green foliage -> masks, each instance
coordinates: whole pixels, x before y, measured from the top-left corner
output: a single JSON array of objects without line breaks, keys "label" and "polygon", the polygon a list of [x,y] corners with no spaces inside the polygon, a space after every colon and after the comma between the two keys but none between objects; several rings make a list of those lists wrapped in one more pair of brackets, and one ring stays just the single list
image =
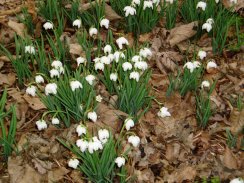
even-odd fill
[{"label": "green foliage", "polygon": [[[6,112],[5,107],[7,100],[7,90],[5,89],[0,100],[0,126],[1,130],[0,143],[1,157],[2,155],[7,162],[8,155],[9,157],[14,149],[15,150],[14,144],[15,142],[16,127],[17,123],[16,111],[15,106],[11,106],[9,110],[7,111]],[[11,117],[9,127],[8,126],[6,123],[10,115]]]},{"label": "green foliage", "polygon": [[21,17],[22,16],[18,16],[18,18],[20,21],[21,22],[27,27],[28,33],[33,34],[34,34],[34,32],[35,26],[34,26],[32,17],[28,12],[28,10],[25,6],[23,9],[22,7],[22,12],[23,16]]},{"label": "green foliage", "polygon": [[230,130],[228,129],[226,129],[227,140],[227,144],[229,148],[235,148],[237,143],[237,134],[236,136],[232,134]]},{"label": "green foliage", "polygon": [[237,102],[237,107],[239,111],[242,111],[243,107],[243,97],[240,95],[238,95]]},{"label": "green foliage", "polygon": [[178,8],[178,0],[177,0],[173,2],[173,4],[168,3],[165,10],[166,16],[166,27],[168,30],[174,28],[175,26],[177,16]]},{"label": "green foliage", "polygon": [[39,10],[38,13],[43,17],[47,20],[45,21],[50,21],[54,22],[57,17],[59,17],[61,12],[62,12],[62,8],[61,4],[62,0],[39,0],[38,3]]},{"label": "green foliage", "polygon": [[114,9],[116,13],[119,13],[117,14],[123,17],[124,15],[124,7],[129,6],[131,4],[132,0],[110,0],[110,4],[113,9],[113,11]]}]

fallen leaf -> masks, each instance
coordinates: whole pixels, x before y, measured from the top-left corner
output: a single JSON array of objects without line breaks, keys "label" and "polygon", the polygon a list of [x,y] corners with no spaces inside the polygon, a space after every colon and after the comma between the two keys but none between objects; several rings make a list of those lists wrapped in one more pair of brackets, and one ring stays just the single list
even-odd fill
[{"label": "fallen leaf", "polygon": [[[244,1],[242,0],[237,0],[237,2],[238,3],[234,4],[234,9],[235,11],[239,11],[240,9],[244,8]],[[223,3],[226,8],[231,8],[233,6],[233,2],[232,2],[229,0],[223,0]]]},{"label": "fallen leaf", "polygon": [[120,17],[111,7],[110,5],[109,7],[109,5],[105,3],[105,17],[111,21],[121,19],[121,15]]},{"label": "fallen leaf", "polygon": [[73,44],[69,44],[70,49],[70,53],[73,54],[78,55],[82,55],[83,51],[81,46],[79,45],[81,44],[75,43]]},{"label": "fallen leaf", "polygon": [[230,129],[233,134],[236,134],[242,131],[244,126],[244,110],[243,108],[240,112],[237,108],[233,108],[232,112],[231,110],[229,121],[231,122],[231,127]]},{"label": "fallen leaf", "polygon": [[48,170],[51,170],[53,163],[49,161],[43,161],[37,158],[33,159],[32,158],[32,163],[34,163],[34,166],[37,171],[41,174],[46,174]]},{"label": "fallen leaf", "polygon": [[[69,170],[64,167],[59,167],[59,168],[51,170],[52,171],[48,171],[48,183],[58,182],[63,179],[66,174],[70,172]],[[73,181],[77,182],[76,180]],[[79,173],[80,175],[80,172]]]},{"label": "fallen leaf", "polygon": [[29,108],[30,106],[33,110],[37,110],[46,109],[45,105],[44,105],[38,97],[32,97],[28,95],[25,94],[23,97],[23,99],[29,104]]},{"label": "fallen leaf", "polygon": [[18,23],[11,20],[9,20],[8,25],[8,26],[14,30],[17,34],[18,35],[22,37],[26,36],[25,35],[26,30],[26,26],[22,23]]},{"label": "fallen leaf", "polygon": [[15,82],[16,78],[14,73],[12,73],[4,74],[0,73],[0,85],[7,84],[7,85],[12,86]]},{"label": "fallen leaf", "polygon": [[236,157],[234,155],[231,150],[227,147],[226,146],[225,152],[222,159],[222,162],[224,166],[230,169],[238,169],[238,165]]},{"label": "fallen leaf", "polygon": [[171,174],[169,176],[167,179],[167,182],[170,183],[178,182],[180,183],[186,180],[193,181],[195,178],[197,174],[196,169],[194,167],[188,166],[182,166],[180,169],[176,170]]},{"label": "fallen leaf", "polygon": [[171,46],[173,46],[185,40],[190,38],[196,34],[197,32],[197,31],[193,29],[198,25],[198,22],[196,21],[194,22],[192,22],[188,24],[182,25],[178,27],[176,27],[170,30],[170,33],[167,39],[167,40]]}]

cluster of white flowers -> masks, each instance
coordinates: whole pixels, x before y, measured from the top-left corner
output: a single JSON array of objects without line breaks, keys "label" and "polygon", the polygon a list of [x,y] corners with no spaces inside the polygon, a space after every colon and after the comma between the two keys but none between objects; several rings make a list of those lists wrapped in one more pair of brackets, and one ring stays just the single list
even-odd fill
[{"label": "cluster of white flowers", "polygon": [[199,68],[201,65],[201,63],[197,61],[192,61],[194,62],[188,62],[182,67],[185,68],[189,69],[191,73],[197,68]]},{"label": "cluster of white flowers", "polygon": [[166,117],[170,117],[171,116],[170,112],[169,112],[167,107],[162,107],[158,113],[157,114],[158,116],[162,118]]},{"label": "cluster of white flowers", "polygon": [[53,78],[55,77],[59,78],[61,74],[64,74],[64,68],[62,62],[58,60],[54,60],[51,65],[52,67],[52,69],[48,72],[50,73],[50,77]]},{"label": "cluster of white flowers", "polygon": [[205,31],[210,32],[212,29],[212,25],[214,24],[214,20],[211,18],[207,19],[207,20],[202,26],[202,30],[207,30]]},{"label": "cluster of white flowers", "polygon": [[29,46],[25,46],[25,53],[33,54],[34,55],[35,54],[35,50],[34,46],[28,45]]},{"label": "cluster of white flowers", "polygon": [[45,120],[38,120],[36,123],[36,125],[39,131],[43,130],[47,128],[47,124]]},{"label": "cluster of white flowers", "polygon": [[27,94],[33,96],[33,97],[36,96],[36,87],[32,85],[28,87],[27,86],[26,93]]}]

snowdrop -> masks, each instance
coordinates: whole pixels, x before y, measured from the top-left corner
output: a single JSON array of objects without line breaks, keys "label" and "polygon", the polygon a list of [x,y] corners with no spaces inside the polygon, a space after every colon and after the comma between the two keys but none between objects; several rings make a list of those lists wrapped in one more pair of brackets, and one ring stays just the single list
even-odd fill
[{"label": "snowdrop", "polygon": [[219,0],[215,0],[216,3],[219,3]]},{"label": "snowdrop", "polygon": [[128,62],[124,62],[122,65],[124,71],[131,70],[132,68],[132,64]]},{"label": "snowdrop", "polygon": [[139,55],[142,57],[147,58],[152,56],[152,53],[150,49],[148,48],[142,48],[144,49],[140,49]]},{"label": "snowdrop", "polygon": [[25,53],[34,54],[35,54],[35,48],[33,46],[29,45],[30,46],[25,46]]},{"label": "snowdrop", "polygon": [[90,74],[91,75],[87,75],[86,78],[85,78],[87,82],[91,85],[93,85],[94,79],[95,81],[95,76]]},{"label": "snowdrop", "polygon": [[199,68],[201,65],[201,63],[197,61],[193,61],[194,68]]},{"label": "snowdrop", "polygon": [[191,74],[194,70],[195,69],[197,68],[200,67],[201,64],[199,63],[201,62],[195,61],[193,62],[188,62],[182,67],[185,68],[185,67],[190,70]]},{"label": "snowdrop", "polygon": [[52,69],[49,71],[50,75],[51,78],[58,77],[59,79],[60,75],[59,70],[55,69]]},{"label": "snowdrop", "polygon": [[112,51],[112,47],[110,45],[106,45],[104,48],[104,53],[106,54],[110,54]]},{"label": "snowdrop", "polygon": [[132,126],[133,128],[134,126],[134,122],[131,118],[127,118],[129,119],[126,119],[124,123],[125,123],[125,127],[128,132]]},{"label": "snowdrop", "polygon": [[59,119],[54,117],[53,119],[52,117],[52,121],[51,121],[53,125],[58,125],[60,123]]},{"label": "snowdrop", "polygon": [[141,61],[142,58],[140,57],[142,56],[136,55],[132,57],[132,62],[136,62],[134,63]]},{"label": "snowdrop", "polygon": [[110,58],[106,56],[102,56],[100,59],[100,61],[102,64],[109,65],[111,63],[111,59]]},{"label": "snowdrop", "polygon": [[125,15],[127,18],[129,15],[133,15],[132,16],[136,14],[136,9],[134,7],[130,6],[126,6],[124,9]]},{"label": "snowdrop", "polygon": [[77,19],[73,21],[73,26],[77,26],[79,29],[81,26],[81,20],[79,19]]},{"label": "snowdrop", "polygon": [[88,118],[89,119],[94,122],[98,121],[97,120],[97,115],[95,111],[91,112],[89,112],[87,116]]},{"label": "snowdrop", "polygon": [[38,120],[36,123],[36,125],[39,131],[43,130],[47,128],[47,125],[46,121],[42,120]]},{"label": "snowdrop", "polygon": [[207,30],[205,31],[210,32],[212,29],[212,24],[208,23],[204,23],[202,26],[202,30]]},{"label": "snowdrop", "polygon": [[96,136],[95,137],[94,136],[90,142],[89,140],[88,147],[89,154],[90,152],[91,154],[95,151],[100,150],[98,149],[103,149],[103,147],[101,141],[100,142]]},{"label": "snowdrop", "polygon": [[206,21],[206,23],[208,23],[212,25],[214,22],[215,21],[211,18],[208,18]]},{"label": "snowdrop", "polygon": [[123,49],[123,45],[129,45],[129,43],[127,39],[123,37],[121,37],[117,39],[116,42],[119,48],[119,49]]},{"label": "snowdrop", "polygon": [[139,72],[134,71],[132,72],[131,72],[129,77],[130,79],[134,79],[138,82],[140,78],[140,76]]},{"label": "snowdrop", "polygon": [[50,83],[46,85],[45,90],[45,94],[47,95],[52,94],[56,95],[57,93],[57,87],[56,83]]},{"label": "snowdrop", "polygon": [[33,97],[36,96],[36,87],[32,85],[28,87],[27,86],[26,93],[27,94],[33,96]]},{"label": "snowdrop", "polygon": [[95,63],[95,70],[99,70],[103,71],[104,69],[104,64],[100,62],[96,62],[98,63]]},{"label": "snowdrop", "polygon": [[117,157],[115,160],[115,162],[119,168],[124,165],[125,165],[125,158],[123,157]]},{"label": "snowdrop", "polygon": [[140,138],[137,136],[131,135],[133,136],[129,136],[128,141],[130,143],[135,147],[138,147],[140,143]]},{"label": "snowdrop", "polygon": [[209,61],[207,64],[207,70],[213,68],[217,68],[217,64],[213,61]]},{"label": "snowdrop", "polygon": [[100,62],[100,58],[98,57],[97,57],[93,59],[93,62],[98,63],[96,62]]},{"label": "snowdrop", "polygon": [[202,60],[207,56],[207,53],[204,51],[200,50],[198,53],[198,57]]},{"label": "snowdrop", "polygon": [[86,132],[86,127],[80,124],[81,125],[79,125],[76,127],[76,131],[79,137],[80,136],[84,134],[86,134],[87,130]]},{"label": "snowdrop", "polygon": [[77,63],[78,67],[79,65],[85,63],[86,59],[82,57],[79,57],[76,59]]},{"label": "snowdrop", "polygon": [[146,8],[149,8],[153,9],[153,2],[151,1],[144,1],[143,8],[144,11]]},{"label": "snowdrop", "polygon": [[111,60],[110,61],[111,63],[114,59],[114,56],[111,52],[107,57]]},{"label": "snowdrop", "polygon": [[205,10],[207,5],[206,2],[200,1],[197,3],[196,9],[201,8],[204,12]]},{"label": "snowdrop", "polygon": [[100,103],[101,102],[103,98],[102,99],[101,95],[97,95],[96,97],[96,101]]},{"label": "snowdrop", "polygon": [[113,81],[117,81],[118,77],[118,74],[116,73],[111,73],[110,76],[110,80]]},{"label": "snowdrop", "polygon": [[101,129],[98,131],[98,135],[99,139],[102,143],[103,144],[105,144],[107,141],[109,137],[109,131],[106,129]]},{"label": "snowdrop", "polygon": [[82,140],[83,139],[78,139],[76,142],[77,147],[79,147],[81,151],[81,152],[85,152],[87,150],[88,146],[88,141]]},{"label": "snowdrop", "polygon": [[164,107],[163,106],[157,114],[158,116],[163,118],[166,117],[170,117],[171,115],[169,111],[168,112],[168,108]]},{"label": "snowdrop", "polygon": [[58,69],[62,67],[63,67],[63,66],[62,62],[58,60],[54,60],[51,65],[53,68]]},{"label": "snowdrop", "polygon": [[41,75],[37,75],[36,77],[35,75],[35,82],[39,84],[42,83],[44,83],[44,79]]},{"label": "snowdrop", "polygon": [[76,169],[77,168],[79,164],[79,160],[77,159],[70,159],[68,162],[68,166],[74,169]]},{"label": "snowdrop", "polygon": [[138,5],[140,5],[140,0],[132,0],[131,5],[134,7]]},{"label": "snowdrop", "polygon": [[244,183],[244,180],[241,178],[236,178],[234,179],[233,179],[229,182],[232,183]]},{"label": "snowdrop", "polygon": [[109,27],[109,22],[111,22],[107,19],[105,18],[100,21],[100,25],[101,27],[105,27],[107,30]]},{"label": "snowdrop", "polygon": [[97,29],[92,27],[92,28],[89,29],[89,34],[92,38],[93,35],[97,35],[98,31]]},{"label": "snowdrop", "polygon": [[210,86],[210,82],[208,81],[203,81],[201,84],[201,88],[209,88]]},{"label": "snowdrop", "polygon": [[77,81],[72,81],[70,82],[70,86],[72,91],[76,91],[75,90],[80,88],[81,89],[84,87],[82,85],[79,81],[75,80]]},{"label": "snowdrop", "polygon": [[125,58],[125,57],[124,53],[117,51],[113,54],[115,62],[118,63],[120,58],[126,59]]},{"label": "snowdrop", "polygon": [[138,69],[145,71],[148,67],[148,66],[147,62],[143,61],[138,61],[140,62],[136,62],[134,65],[135,68]]},{"label": "snowdrop", "polygon": [[43,27],[45,30],[52,29],[53,29],[53,24],[50,22],[46,22],[43,26]]}]

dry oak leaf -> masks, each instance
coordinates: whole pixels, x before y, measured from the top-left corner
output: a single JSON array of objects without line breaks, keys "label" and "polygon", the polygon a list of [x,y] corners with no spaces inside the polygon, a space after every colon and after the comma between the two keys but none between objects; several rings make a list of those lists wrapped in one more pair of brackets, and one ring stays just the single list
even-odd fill
[{"label": "dry oak leaf", "polygon": [[176,27],[170,30],[170,33],[167,39],[167,40],[171,46],[173,46],[185,40],[190,38],[196,34],[198,32],[193,28],[195,27],[199,24],[197,23],[199,22],[195,21],[194,22]]},{"label": "dry oak leaf", "polygon": [[23,97],[23,99],[29,104],[29,108],[30,106],[33,110],[37,110],[46,109],[45,105],[44,105],[38,97],[32,97],[28,95],[25,94]]},{"label": "dry oak leaf", "polygon": [[18,23],[11,20],[9,20],[8,25],[10,28],[14,30],[17,34],[18,35],[22,37],[24,37],[26,30],[26,26],[22,23]]},{"label": "dry oak leaf", "polygon": [[111,8],[112,7],[107,4],[105,4],[105,17],[111,21],[121,19],[121,15],[120,17],[118,14]]},{"label": "dry oak leaf", "polygon": [[175,71],[177,67],[177,66],[174,62],[168,55],[167,52],[160,52],[162,53],[158,53],[156,56],[156,64],[159,69],[161,72],[161,73],[165,74],[167,73],[166,70]]},{"label": "dry oak leaf", "polygon": [[70,172],[69,170],[64,167],[59,167],[59,168],[51,170],[52,171],[48,171],[48,183],[58,182],[58,181],[62,180],[65,175]]},{"label": "dry oak leaf", "polygon": [[228,147],[226,147],[225,152],[222,158],[221,159],[224,166],[230,169],[238,169],[238,163],[236,158],[232,152]]},{"label": "dry oak leaf", "polygon": [[174,182],[180,183],[186,180],[188,180],[193,181],[195,178],[197,174],[196,169],[194,167],[188,166],[182,166],[181,168],[175,171],[170,175],[167,178],[167,182],[170,183],[176,183]]},{"label": "dry oak leaf", "polygon": [[10,86],[14,84],[16,79],[15,74],[14,73],[4,74],[0,73],[0,85],[6,84]]}]

